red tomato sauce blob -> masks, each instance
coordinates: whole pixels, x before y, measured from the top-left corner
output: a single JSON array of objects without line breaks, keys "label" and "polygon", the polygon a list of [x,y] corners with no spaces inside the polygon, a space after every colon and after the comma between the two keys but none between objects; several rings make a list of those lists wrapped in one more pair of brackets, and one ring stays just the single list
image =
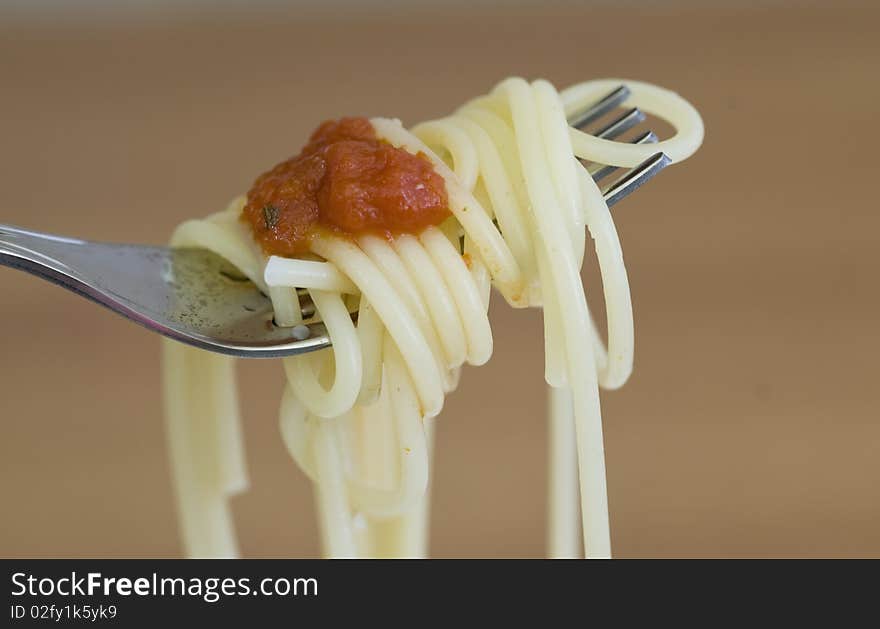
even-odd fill
[{"label": "red tomato sauce blob", "polygon": [[315,130],[300,154],[279,164],[258,177],[248,193],[241,219],[249,223],[264,252],[270,255],[293,256],[309,251],[311,239],[323,229],[343,235],[355,236],[366,233],[375,233],[390,237],[403,233],[416,234],[431,225],[437,225],[450,216],[447,193],[444,181],[423,152],[415,155],[379,139],[369,119],[357,117],[325,122]]}]

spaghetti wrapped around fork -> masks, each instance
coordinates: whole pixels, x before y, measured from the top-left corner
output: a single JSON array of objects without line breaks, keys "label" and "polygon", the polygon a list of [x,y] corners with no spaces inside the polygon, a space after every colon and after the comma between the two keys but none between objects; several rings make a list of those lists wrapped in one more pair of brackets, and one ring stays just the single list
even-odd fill
[{"label": "spaghetti wrapped around fork", "polygon": [[[172,237],[172,245],[206,247],[227,259],[272,298],[276,324],[289,327],[320,319],[332,340],[333,348],[282,360],[287,382],[280,406],[281,434],[292,457],[314,484],[325,555],[333,557],[425,556],[433,423],[464,364],[483,365],[492,355],[493,341],[487,312],[492,286],[512,307],[544,309],[545,379],[553,391],[554,494],[551,511],[551,555],[570,556],[579,550],[576,497],[579,492],[583,542],[587,557],[611,557],[599,388],[622,387],[632,370],[634,343],[632,305],[620,242],[606,200],[580,160],[632,168],[659,151],[676,163],[689,157],[701,144],[703,129],[698,112],[678,95],[650,84],[616,79],[586,82],[559,92],[547,81],[510,78],[447,117],[406,128],[398,120],[352,118],[323,124],[313,135],[303,152],[261,176],[246,197],[235,199],[224,212],[182,224]],[[227,498],[247,486],[231,360],[168,342],[164,346],[166,407],[183,534],[188,554],[196,556],[235,556],[237,552]],[[649,146],[598,138],[571,127],[567,120],[622,83],[630,89],[630,102],[672,124],[675,136]],[[607,349],[590,315],[580,274],[587,241],[595,247],[607,315]],[[297,289],[306,289],[311,307],[305,312]],[[564,460],[576,462],[576,470],[566,470]]]}]

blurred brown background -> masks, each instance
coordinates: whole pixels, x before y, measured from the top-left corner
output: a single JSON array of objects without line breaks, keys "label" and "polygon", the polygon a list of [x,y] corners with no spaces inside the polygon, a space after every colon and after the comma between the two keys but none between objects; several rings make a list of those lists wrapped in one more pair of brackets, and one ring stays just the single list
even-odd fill
[{"label": "blurred brown background", "polygon": [[[187,13],[163,8],[101,15],[94,7],[33,15],[11,10],[0,22],[0,222],[95,239],[163,243],[178,221],[218,210],[260,171],[295,152],[319,120],[344,114],[398,116],[407,123],[441,115],[510,74],[548,78],[560,87],[593,77],[620,76],[648,80],[681,92],[702,111],[708,133],[702,151],[615,209],[632,283],[637,335],[636,373],[625,389],[603,396],[614,549],[617,556],[880,556],[880,418],[878,412],[880,217],[876,194],[880,65],[879,10],[836,2],[760,9],[727,3],[705,8],[648,4],[493,8],[487,4],[386,10],[335,3],[325,13],[218,9],[203,1]],[[0,556],[177,556],[179,552],[159,401],[158,338],[79,298],[18,272],[0,268],[0,411],[4,428],[0,446]],[[538,313],[513,311],[494,299],[495,357],[484,369],[467,369],[439,424],[431,551],[436,556],[540,556],[544,551],[546,456],[541,330]],[[244,556],[314,556],[319,552],[309,484],[285,454],[276,426],[282,371],[270,361],[240,364],[252,490],[233,502]]]}]

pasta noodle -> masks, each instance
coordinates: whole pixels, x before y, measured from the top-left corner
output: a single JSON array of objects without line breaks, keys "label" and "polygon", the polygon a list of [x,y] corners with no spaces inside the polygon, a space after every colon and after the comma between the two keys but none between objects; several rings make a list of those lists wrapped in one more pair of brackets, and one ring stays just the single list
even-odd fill
[{"label": "pasta noodle", "polygon": [[[434,422],[448,393],[456,387],[461,365],[487,363],[494,347],[487,312],[491,286],[512,306],[544,308],[545,378],[550,386],[551,470],[549,555],[566,558],[580,553],[581,539],[586,557],[611,557],[599,387],[620,388],[632,371],[634,343],[632,305],[620,243],[607,204],[580,159],[616,166],[634,166],[659,150],[678,162],[690,156],[702,141],[702,123],[695,109],[676,94],[645,83],[613,79],[581,83],[559,93],[549,82],[511,78],[444,118],[405,129],[397,119],[372,118],[377,137],[412,154],[424,153],[445,183],[452,217],[441,225],[389,239],[367,234],[352,238],[326,233],[311,242],[311,256],[266,258],[241,220],[243,197],[208,219],[183,223],[171,238],[174,246],[203,246],[225,257],[272,298],[277,325],[294,326],[313,319],[323,321],[334,346],[328,350],[282,359],[287,381],[280,408],[281,434],[291,456],[314,484],[324,552],[327,557],[426,557],[429,477]],[[186,553],[203,557],[235,556],[237,551],[227,498],[247,486],[231,360],[164,340],[165,397],[175,481]],[[677,130],[673,137],[648,147],[600,139],[570,127],[566,118],[621,84],[629,87],[633,104],[668,121]],[[607,350],[590,315],[580,274],[585,254],[585,228],[591,236],[600,269],[607,317]],[[315,313],[303,307],[297,289],[306,289]]]}]

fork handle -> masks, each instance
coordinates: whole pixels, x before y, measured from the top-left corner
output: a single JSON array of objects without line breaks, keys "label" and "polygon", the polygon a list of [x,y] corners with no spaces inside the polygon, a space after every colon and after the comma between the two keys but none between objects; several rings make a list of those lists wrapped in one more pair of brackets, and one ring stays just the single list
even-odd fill
[{"label": "fork handle", "polygon": [[57,236],[6,225],[0,225],[0,264],[36,275],[42,278],[72,289],[70,281],[83,282],[63,260],[65,251],[69,251],[71,247],[83,245],[84,241]]}]

